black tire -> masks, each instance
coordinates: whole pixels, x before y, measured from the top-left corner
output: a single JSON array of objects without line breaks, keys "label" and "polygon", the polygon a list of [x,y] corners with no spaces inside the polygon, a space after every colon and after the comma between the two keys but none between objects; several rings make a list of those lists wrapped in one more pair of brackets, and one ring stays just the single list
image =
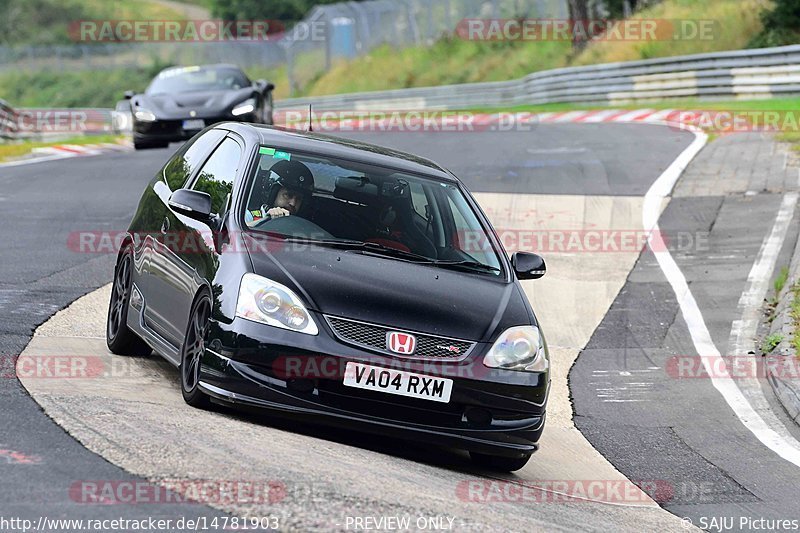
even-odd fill
[{"label": "black tire", "polygon": [[135,150],[151,149],[160,148],[164,148],[168,147],[169,143],[167,142],[139,141],[134,140],[134,146]]},{"label": "black tire", "polygon": [[205,335],[208,329],[211,312],[211,298],[204,292],[194,303],[191,311],[183,345],[181,349],[181,362],[180,369],[182,394],[186,403],[193,407],[207,409],[211,406],[210,398],[198,388],[200,360],[204,352],[205,340]]},{"label": "black tire", "polygon": [[106,337],[108,349],[113,353],[120,355],[148,355],[153,351],[144,341],[128,328],[127,323],[129,305],[132,289],[133,250],[129,243],[124,249],[116,265],[107,318]]},{"label": "black tire", "polygon": [[477,465],[492,470],[504,472],[512,472],[523,468],[531,457],[531,453],[520,457],[509,457],[489,455],[475,452],[470,452],[471,460]]}]

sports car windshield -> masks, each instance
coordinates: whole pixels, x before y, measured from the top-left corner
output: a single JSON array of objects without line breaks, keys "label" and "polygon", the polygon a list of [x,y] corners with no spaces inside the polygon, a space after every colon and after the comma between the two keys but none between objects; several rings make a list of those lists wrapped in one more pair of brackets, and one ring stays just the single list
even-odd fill
[{"label": "sports car windshield", "polygon": [[229,67],[186,67],[166,70],[162,72],[154,79],[146,90],[146,94],[162,94],[167,93],[241,89],[250,85],[249,79],[238,69]]},{"label": "sports car windshield", "polygon": [[[258,166],[250,182],[243,218],[250,231],[293,240],[311,240],[360,253],[385,255],[401,260],[421,262],[493,275],[501,275],[502,269],[497,250],[461,190],[454,184],[400,172],[392,169],[350,161],[283,151],[270,147],[261,147]],[[298,183],[284,178],[290,173],[287,169],[304,176],[310,174],[314,184],[306,184],[304,190],[296,189]],[[291,205],[284,203],[288,198]]]}]

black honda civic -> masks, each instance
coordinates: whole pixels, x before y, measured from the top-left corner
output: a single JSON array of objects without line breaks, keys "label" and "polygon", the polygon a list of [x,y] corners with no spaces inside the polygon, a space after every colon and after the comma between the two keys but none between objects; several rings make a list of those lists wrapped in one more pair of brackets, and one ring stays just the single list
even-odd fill
[{"label": "black honda civic", "polygon": [[170,142],[187,140],[206,127],[215,123],[230,120],[246,122],[273,124],[273,95],[274,85],[264,80],[250,81],[243,71],[235,65],[219,64],[199,66],[175,67],[164,69],[150,83],[143,94],[136,94],[132,91],[125,91],[125,99],[117,107],[128,108],[132,120],[133,140],[136,149],[166,147]]},{"label": "black honda civic", "polygon": [[464,449],[482,466],[507,471],[521,469],[536,450],[543,430],[550,378],[547,344],[519,280],[540,278],[546,265],[539,255],[517,252],[509,259],[477,202],[453,174],[427,159],[364,143],[318,134],[231,122],[207,128],[187,142],[148,183],[118,255],[107,323],[107,347],[118,355],[155,351],[180,369],[183,398],[192,406],[206,408],[214,404],[265,409],[301,420]]}]

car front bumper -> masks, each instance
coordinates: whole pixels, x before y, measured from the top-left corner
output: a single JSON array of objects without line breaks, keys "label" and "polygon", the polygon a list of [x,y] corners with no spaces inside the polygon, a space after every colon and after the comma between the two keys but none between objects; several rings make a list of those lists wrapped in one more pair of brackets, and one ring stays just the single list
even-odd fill
[{"label": "car front bumper", "polygon": [[202,129],[183,130],[183,120],[192,120],[203,119],[205,127],[221,122],[229,121],[250,122],[256,122],[256,114],[254,112],[238,116],[227,115],[214,117],[187,117],[180,119],[160,119],[150,122],[142,122],[134,119],[133,124],[133,136],[135,141],[170,142],[175,142],[187,140],[197,134]]},{"label": "car front bumper", "polygon": [[[486,368],[482,363],[484,348],[479,344],[465,361],[446,363],[397,358],[373,353],[338,342],[322,327],[318,336],[303,335],[237,318],[229,325],[214,322],[201,365],[200,388],[218,402],[236,406],[261,408],[319,423],[490,454],[517,457],[535,452],[544,427],[547,397],[549,390],[549,373],[518,372]],[[453,385],[450,401],[445,403],[347,387],[342,384],[345,365],[350,361],[386,368],[452,379]]]}]

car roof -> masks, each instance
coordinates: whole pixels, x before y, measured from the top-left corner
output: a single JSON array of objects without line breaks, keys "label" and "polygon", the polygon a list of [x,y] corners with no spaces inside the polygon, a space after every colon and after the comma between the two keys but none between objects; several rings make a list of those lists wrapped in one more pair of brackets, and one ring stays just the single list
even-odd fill
[{"label": "car roof", "polygon": [[355,160],[359,162],[392,168],[408,172],[420,174],[455,183],[460,182],[452,174],[433,161],[408,153],[381,146],[342,137],[265,125],[234,122],[228,122],[215,126],[233,131],[261,145],[295,149],[301,151],[332,157]]}]

